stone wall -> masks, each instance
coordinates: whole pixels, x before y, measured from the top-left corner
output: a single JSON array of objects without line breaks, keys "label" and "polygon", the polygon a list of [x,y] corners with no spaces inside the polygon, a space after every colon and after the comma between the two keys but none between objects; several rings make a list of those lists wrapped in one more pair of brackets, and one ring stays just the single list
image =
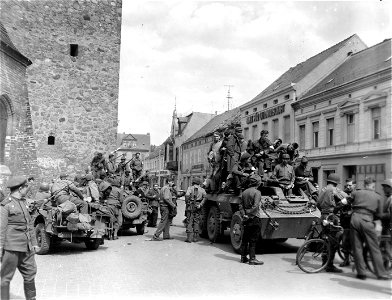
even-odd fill
[{"label": "stone wall", "polygon": [[[16,47],[34,63],[27,69],[29,96],[34,135],[37,145],[37,162],[45,178],[57,177],[60,172],[64,171],[74,174],[89,164],[95,151],[107,152],[115,149],[116,144],[120,58],[121,20],[122,0],[116,0],[60,0],[46,1],[38,0],[30,1],[2,0],[1,9],[1,19]],[[48,145],[48,136],[55,136],[55,145]],[[71,53],[71,43],[78,46],[77,53]]]}]

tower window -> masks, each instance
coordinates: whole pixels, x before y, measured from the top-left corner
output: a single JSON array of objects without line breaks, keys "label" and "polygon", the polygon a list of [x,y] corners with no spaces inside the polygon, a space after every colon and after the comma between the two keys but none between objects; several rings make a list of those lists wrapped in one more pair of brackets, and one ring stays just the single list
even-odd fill
[{"label": "tower window", "polygon": [[51,136],[48,137],[48,145],[55,145],[55,137],[51,135]]},{"label": "tower window", "polygon": [[70,44],[70,55],[73,57],[77,57],[78,55],[78,44]]}]

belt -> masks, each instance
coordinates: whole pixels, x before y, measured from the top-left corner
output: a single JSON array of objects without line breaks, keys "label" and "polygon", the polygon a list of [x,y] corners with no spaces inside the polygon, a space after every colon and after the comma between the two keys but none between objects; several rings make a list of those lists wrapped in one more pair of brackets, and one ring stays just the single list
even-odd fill
[{"label": "belt", "polygon": [[354,209],[353,212],[356,213],[361,214],[368,215],[373,217],[374,214],[370,211],[366,209]]}]

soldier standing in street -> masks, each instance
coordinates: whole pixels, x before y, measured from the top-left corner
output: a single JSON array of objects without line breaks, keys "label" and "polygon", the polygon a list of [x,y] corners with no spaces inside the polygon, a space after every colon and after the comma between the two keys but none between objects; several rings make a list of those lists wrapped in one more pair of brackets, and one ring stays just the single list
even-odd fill
[{"label": "soldier standing in street", "polygon": [[198,242],[200,230],[201,208],[204,204],[206,200],[206,194],[205,190],[201,186],[201,178],[195,177],[192,181],[192,186],[188,187],[185,197],[186,206],[187,222],[186,230],[187,236],[185,242],[192,243],[192,234],[193,236],[193,242]]},{"label": "soldier standing in street", "polygon": [[[317,202],[317,206],[321,212],[321,219],[324,220],[333,216],[334,225],[338,225],[339,220],[335,214],[339,201],[348,195],[337,189],[337,186],[340,182],[340,178],[337,174],[331,173],[327,178],[327,186],[322,189]],[[334,239],[330,239],[331,251],[331,256],[326,269],[327,272],[342,273],[343,271],[333,265],[334,258],[339,245],[337,241],[338,239],[338,232],[335,233]],[[324,255],[321,259],[325,260],[328,258]]]},{"label": "soldier standing in street", "polygon": [[373,178],[367,177],[364,182],[364,189],[354,191],[348,199],[342,199],[343,204],[351,203],[353,211],[351,218],[350,229],[355,265],[357,272],[357,278],[363,280],[367,279],[366,272],[366,265],[363,256],[363,244],[364,242],[369,249],[370,253],[377,278],[381,280],[391,280],[390,276],[388,276],[384,266],[374,222],[374,217],[382,215],[382,200],[380,195],[375,192],[375,182]]},{"label": "soldier standing in street", "polygon": [[166,179],[166,184],[162,187],[160,195],[160,204],[161,220],[156,231],[153,236],[151,240],[154,241],[162,241],[159,237],[163,231],[163,239],[171,239],[169,231],[170,229],[170,223],[171,219],[169,215],[171,210],[175,208],[175,204],[172,201],[173,194],[172,196],[171,188],[174,184],[174,180],[170,178]]},{"label": "soldier standing in street", "polygon": [[24,291],[26,299],[31,300],[36,299],[35,277],[37,268],[34,256],[37,248],[37,243],[31,218],[27,207],[27,203],[25,199],[28,191],[28,187],[27,180],[21,176],[17,176],[9,179],[7,186],[11,191],[10,196],[1,203],[0,249],[1,273],[1,299],[6,300],[10,299],[10,283],[14,275],[17,268],[23,276],[24,284]]},{"label": "soldier standing in street", "polygon": [[[256,244],[258,239],[260,235],[261,227],[261,202],[262,198],[261,193],[257,188],[261,183],[261,178],[258,174],[254,174],[249,177],[249,186],[242,194],[239,205],[239,210],[244,220],[244,229],[241,248],[241,263],[247,263],[247,262],[251,265],[261,265],[264,263],[256,259]],[[246,257],[249,251],[249,259]]]},{"label": "soldier standing in street", "polygon": [[134,179],[136,180],[141,177],[143,168],[143,163],[141,159],[140,158],[140,152],[135,153],[135,157],[131,159],[130,163],[130,167],[132,171]]},{"label": "soldier standing in street", "polygon": [[159,196],[160,192],[159,189],[159,185],[155,183],[153,186],[153,189],[150,189],[147,194],[147,198],[149,199],[149,204],[151,207],[152,211],[150,215],[149,216],[148,223],[147,227],[156,227],[157,225],[158,212],[159,202]]}]

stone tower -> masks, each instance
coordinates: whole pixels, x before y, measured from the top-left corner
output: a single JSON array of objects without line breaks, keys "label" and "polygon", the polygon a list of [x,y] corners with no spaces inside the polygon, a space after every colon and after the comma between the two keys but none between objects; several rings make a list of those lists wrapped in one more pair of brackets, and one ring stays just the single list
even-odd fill
[{"label": "stone tower", "polygon": [[118,106],[118,98],[120,59],[121,21],[122,0],[36,0],[32,1],[2,0],[1,7],[1,19],[17,49],[32,61],[32,65],[27,69],[27,81],[34,137],[36,142],[38,166],[45,178],[55,177],[63,171],[73,174],[84,169],[90,162],[95,151],[106,152],[114,150],[116,146]]}]

